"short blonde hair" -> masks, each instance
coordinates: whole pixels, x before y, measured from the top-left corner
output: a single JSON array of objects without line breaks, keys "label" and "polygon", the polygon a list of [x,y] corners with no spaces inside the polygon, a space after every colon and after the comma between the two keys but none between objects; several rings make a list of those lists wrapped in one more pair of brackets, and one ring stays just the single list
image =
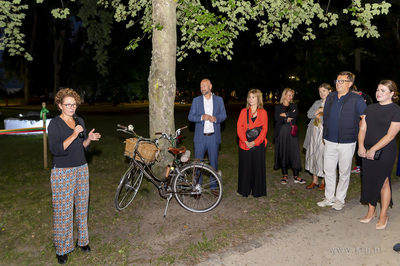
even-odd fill
[{"label": "short blonde hair", "polygon": [[81,104],[81,100],[79,94],[74,91],[75,90],[68,88],[64,88],[66,89],[61,89],[61,90],[57,92],[54,103],[58,109],[59,110],[60,110],[59,105],[63,103],[63,99],[66,97],[71,97],[75,99],[77,105],[79,105]]},{"label": "short blonde hair", "polygon": [[248,99],[249,99],[251,93],[257,97],[257,109],[263,109],[263,101],[262,92],[260,90],[256,89],[250,89],[247,96],[247,103],[246,108],[248,109],[250,106]]},{"label": "short blonde hair", "polygon": [[282,93],[280,100],[281,105],[282,104],[285,97],[288,92],[292,92],[294,97],[295,93],[295,92],[294,90],[290,88],[286,88]]}]

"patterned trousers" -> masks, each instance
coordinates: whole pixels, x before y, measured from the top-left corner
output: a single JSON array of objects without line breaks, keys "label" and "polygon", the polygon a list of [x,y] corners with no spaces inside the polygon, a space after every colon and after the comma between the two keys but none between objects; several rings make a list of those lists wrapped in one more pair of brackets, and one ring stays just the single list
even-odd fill
[{"label": "patterned trousers", "polygon": [[69,253],[74,250],[73,235],[73,224],[74,206],[75,204],[76,216],[76,220],[78,227],[78,245],[83,246],[88,245],[89,242],[87,220],[89,193],[89,178],[88,165],[86,164],[78,167],[64,168],[53,168],[51,171],[51,186],[52,192],[53,214],[54,243],[57,255],[61,255]]}]

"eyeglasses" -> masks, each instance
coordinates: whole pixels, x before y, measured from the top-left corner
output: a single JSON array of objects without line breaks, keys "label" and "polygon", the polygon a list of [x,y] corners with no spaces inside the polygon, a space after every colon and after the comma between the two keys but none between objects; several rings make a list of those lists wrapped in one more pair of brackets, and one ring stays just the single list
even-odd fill
[{"label": "eyeglasses", "polygon": [[346,82],[352,82],[349,80],[334,80],[334,83],[336,84],[340,83],[338,84],[344,84]]},{"label": "eyeglasses", "polygon": [[71,108],[75,108],[79,105],[77,104],[63,104],[66,108],[71,109]]}]

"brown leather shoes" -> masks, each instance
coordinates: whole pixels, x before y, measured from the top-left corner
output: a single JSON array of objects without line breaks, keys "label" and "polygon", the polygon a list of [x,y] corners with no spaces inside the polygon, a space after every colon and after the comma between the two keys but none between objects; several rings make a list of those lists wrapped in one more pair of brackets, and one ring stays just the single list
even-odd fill
[{"label": "brown leather shoes", "polygon": [[211,189],[211,194],[217,197],[219,196],[219,191],[216,189]]},{"label": "brown leather shoes", "polygon": [[312,189],[318,186],[318,184],[317,184],[313,182],[307,186],[306,189]]},{"label": "brown leather shoes", "polygon": [[318,190],[324,191],[325,189],[325,183],[323,183],[319,185]]}]

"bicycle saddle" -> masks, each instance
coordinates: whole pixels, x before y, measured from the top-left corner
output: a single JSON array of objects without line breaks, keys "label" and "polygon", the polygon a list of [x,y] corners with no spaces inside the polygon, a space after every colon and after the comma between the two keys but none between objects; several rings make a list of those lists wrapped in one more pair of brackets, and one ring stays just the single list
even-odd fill
[{"label": "bicycle saddle", "polygon": [[169,147],[169,149],[168,147],[169,151],[176,155],[179,154],[183,153],[187,150],[186,149],[183,145],[182,147],[178,148]]}]

